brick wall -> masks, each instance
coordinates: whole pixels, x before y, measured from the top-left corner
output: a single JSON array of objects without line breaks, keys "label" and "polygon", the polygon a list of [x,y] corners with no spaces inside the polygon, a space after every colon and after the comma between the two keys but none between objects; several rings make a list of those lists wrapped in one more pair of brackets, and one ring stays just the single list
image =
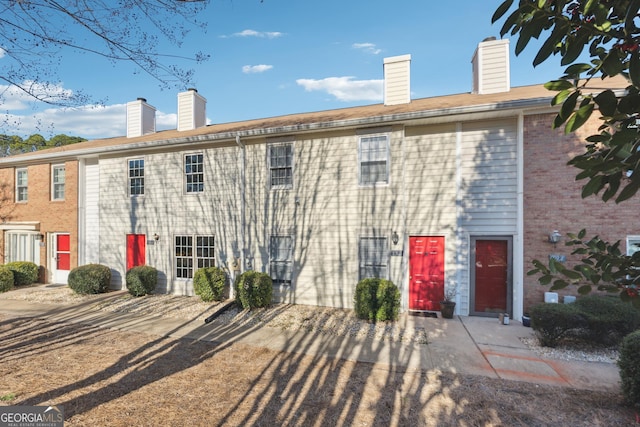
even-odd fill
[{"label": "brick wall", "polygon": [[[544,301],[544,293],[551,287],[538,284],[536,276],[526,276],[526,272],[533,268],[531,262],[536,259],[546,262],[550,253],[567,255],[567,266],[575,259],[570,256],[571,248],[564,245],[567,232],[577,233],[581,228],[586,228],[588,237],[597,235],[611,242],[619,240],[623,242],[621,248],[626,251],[625,239],[627,235],[640,235],[640,222],[638,216],[640,205],[640,195],[618,205],[612,201],[605,203],[598,197],[581,198],[581,188],[585,181],[576,182],[575,177],[579,170],[566,164],[574,155],[581,152],[584,139],[589,135],[598,133],[597,128],[600,123],[595,112],[593,119],[575,134],[564,135],[564,129],[552,130],[551,125],[555,114],[528,115],[524,120],[524,242],[524,306],[525,312],[531,305]],[[556,246],[548,242],[548,234],[556,229],[564,236]],[[561,302],[563,295],[577,295],[577,288],[571,287],[559,292]]]},{"label": "brick wall", "polygon": [[[5,187],[0,189],[4,195],[0,204],[0,217],[7,222],[35,221],[39,223],[40,233],[46,235],[53,232],[70,232],[71,248],[71,268],[77,267],[78,239],[78,161],[70,161],[65,163],[65,200],[57,201],[51,201],[51,164],[45,164],[28,166],[28,202],[15,203],[15,168],[8,168],[0,169],[0,181]],[[42,274],[42,280],[48,279],[50,274],[49,264],[51,255],[46,252],[51,243],[45,240],[46,244],[40,247],[40,259]],[[0,238],[0,259],[4,264],[4,232]]]}]

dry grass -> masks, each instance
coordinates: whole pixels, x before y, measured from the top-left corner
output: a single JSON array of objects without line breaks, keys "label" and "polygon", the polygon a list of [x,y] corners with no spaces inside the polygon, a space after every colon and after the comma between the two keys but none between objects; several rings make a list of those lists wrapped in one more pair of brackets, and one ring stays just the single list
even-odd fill
[{"label": "dry grass", "polygon": [[455,376],[438,372],[391,370],[384,366],[279,352],[242,345],[227,345],[95,328],[91,326],[26,318],[0,317],[0,399],[0,405],[63,405],[66,417],[65,426],[221,426],[328,426],[343,425],[366,426],[633,426],[633,412],[621,405],[621,397],[610,392],[594,392],[469,376]]}]

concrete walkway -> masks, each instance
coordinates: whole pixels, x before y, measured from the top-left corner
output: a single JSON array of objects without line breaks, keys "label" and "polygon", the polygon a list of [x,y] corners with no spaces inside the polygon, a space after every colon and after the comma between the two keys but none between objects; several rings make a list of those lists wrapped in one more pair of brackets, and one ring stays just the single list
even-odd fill
[{"label": "concrete walkway", "polygon": [[[402,315],[400,321],[408,327],[424,328],[428,336],[428,344],[404,343],[320,334],[316,332],[291,331],[262,326],[239,326],[215,322],[209,323],[123,313],[110,313],[92,309],[97,300],[70,305],[57,306],[0,298],[0,313],[13,317],[34,317],[63,322],[74,322],[119,330],[136,331],[148,334],[229,343],[241,343],[275,350],[378,364],[387,369],[432,370],[576,388],[599,390],[619,390],[619,374],[616,364],[593,362],[563,361],[540,357],[524,345],[520,338],[533,336],[533,330],[513,320],[510,325],[502,325],[494,318],[470,317],[456,317],[452,319],[430,318]],[[122,293],[108,293],[105,298],[116,297]]]}]

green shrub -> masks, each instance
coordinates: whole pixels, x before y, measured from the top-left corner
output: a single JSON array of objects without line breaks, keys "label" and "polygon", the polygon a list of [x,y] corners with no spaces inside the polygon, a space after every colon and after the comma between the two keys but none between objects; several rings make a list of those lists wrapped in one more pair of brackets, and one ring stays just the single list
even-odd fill
[{"label": "green shrub", "polygon": [[617,362],[620,375],[622,392],[626,403],[633,406],[636,411],[640,411],[640,331],[635,331],[628,335],[623,339],[619,349],[619,357]]},{"label": "green shrub", "polygon": [[585,317],[587,322],[587,339],[593,342],[604,345],[619,344],[623,337],[636,330],[640,325],[640,310],[636,309],[631,303],[622,301],[618,296],[608,296],[590,295],[581,297],[576,300],[575,304],[581,311]]},{"label": "green shrub", "polygon": [[362,280],[357,284],[354,296],[354,309],[357,317],[372,322],[377,320],[380,321],[397,320],[400,306],[400,293],[397,287],[389,280],[374,278],[367,278]]},{"label": "green shrub", "polygon": [[586,320],[580,309],[574,304],[543,303],[532,307],[530,311],[531,325],[535,332],[542,346],[555,347],[561,339],[570,335],[575,332],[586,328],[587,324]]},{"label": "green shrub", "polygon": [[358,318],[370,321],[375,321],[378,307],[377,300],[377,290],[380,279],[372,278],[366,278],[359,281],[356,287],[354,297],[354,308],[356,315]]},{"label": "green shrub", "polygon": [[236,283],[236,297],[243,309],[250,309],[268,306],[271,302],[273,290],[271,277],[267,274],[254,271],[247,271],[238,276]]},{"label": "green shrub", "polygon": [[1,264],[0,269],[0,292],[5,292],[13,289],[14,285],[14,274],[12,270]]},{"label": "green shrub", "polygon": [[92,294],[103,293],[108,291],[111,279],[111,270],[106,266],[99,264],[88,264],[76,268],[70,271],[68,278],[68,285],[75,293],[82,294]]},{"label": "green shrub", "polygon": [[37,265],[33,262],[19,261],[10,262],[5,265],[8,268],[13,272],[14,278],[14,285],[17,286],[29,285],[37,282],[39,269]]},{"label": "green shrub", "polygon": [[378,286],[377,293],[377,300],[378,308],[376,314],[376,321],[394,321],[398,319],[398,317],[400,306],[400,292],[396,285],[394,285],[391,281],[385,280],[381,280]]},{"label": "green shrub", "polygon": [[134,267],[127,271],[126,276],[126,286],[130,294],[137,297],[150,294],[155,290],[158,279],[158,271],[153,267],[144,265]]},{"label": "green shrub", "polygon": [[193,278],[193,282],[195,294],[199,296],[204,302],[213,301],[221,301],[225,297],[227,282],[227,277],[225,272],[221,269],[217,267],[211,267],[207,268],[201,268],[196,271]]}]

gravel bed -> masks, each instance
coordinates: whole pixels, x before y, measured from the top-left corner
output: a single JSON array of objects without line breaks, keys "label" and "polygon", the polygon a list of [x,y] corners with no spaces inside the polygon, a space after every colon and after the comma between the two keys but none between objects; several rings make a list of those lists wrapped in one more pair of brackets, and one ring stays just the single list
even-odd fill
[{"label": "gravel bed", "polygon": [[[239,310],[235,305],[217,317],[213,322],[243,325],[260,325],[287,330],[302,330],[316,333],[357,337],[365,339],[428,344],[427,333],[422,327],[404,326],[404,322],[382,322],[374,324],[358,319],[352,310],[301,305],[278,304],[266,309],[249,310]],[[204,303],[197,297],[179,296],[159,294],[135,298],[128,294],[105,299],[103,295],[77,295],[66,286],[42,285],[24,288],[19,288],[0,294],[0,299],[15,299],[50,304],[70,304],[95,300],[95,308],[104,311],[140,314],[174,318],[203,320],[208,317],[220,307],[219,303]],[[573,343],[552,348],[540,346],[536,338],[521,338],[522,342],[530,349],[542,357],[563,360],[573,360],[608,363],[615,363],[618,358],[617,348],[600,348],[578,343]]]}]

